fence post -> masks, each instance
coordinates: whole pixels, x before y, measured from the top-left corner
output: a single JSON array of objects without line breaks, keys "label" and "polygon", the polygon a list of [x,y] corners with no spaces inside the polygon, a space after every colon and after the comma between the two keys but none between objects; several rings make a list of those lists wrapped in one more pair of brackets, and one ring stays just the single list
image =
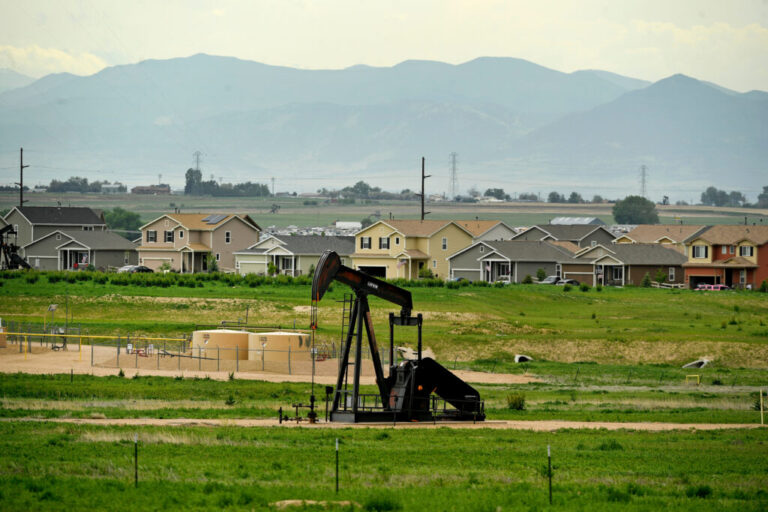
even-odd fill
[{"label": "fence post", "polygon": [[288,372],[290,376],[291,374],[291,348],[289,344],[288,351]]},{"label": "fence post", "polygon": [[178,368],[180,371],[181,354],[181,352],[177,352],[177,356]]},{"label": "fence post", "polygon": [[119,369],[120,365],[119,361],[120,353],[120,342],[121,340],[119,336],[118,335],[117,346],[117,366]]},{"label": "fence post", "polygon": [[198,349],[198,369],[201,370],[202,354],[202,346],[199,346]]},{"label": "fence post", "polygon": [[91,350],[91,365],[93,368],[94,362],[94,340],[91,340],[91,346],[90,344]]},{"label": "fence post", "polygon": [[236,345],[236,371],[239,372],[239,346]]},{"label": "fence post", "polygon": [[220,347],[217,346],[217,372],[220,371]]},{"label": "fence post", "polygon": [[262,371],[266,370],[265,369],[265,350],[266,350],[262,344],[262,365]]},{"label": "fence post", "polygon": [[139,352],[137,347],[134,347],[135,359],[135,367],[137,370],[138,366],[138,352]]}]

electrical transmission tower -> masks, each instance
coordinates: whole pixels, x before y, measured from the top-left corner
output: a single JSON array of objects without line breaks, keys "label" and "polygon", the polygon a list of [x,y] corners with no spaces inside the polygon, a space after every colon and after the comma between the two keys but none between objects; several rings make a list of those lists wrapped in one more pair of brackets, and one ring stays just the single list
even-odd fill
[{"label": "electrical transmission tower", "polygon": [[454,200],[458,194],[457,164],[457,153],[453,152],[450,155],[450,200]]},{"label": "electrical transmission tower", "polygon": [[199,171],[200,169],[200,159],[202,155],[203,154],[199,151],[197,151],[193,153],[193,157],[195,158],[196,166],[195,165],[195,170]]},{"label": "electrical transmission tower", "polygon": [[641,165],[640,170],[641,192],[641,196],[646,199],[647,191],[646,187],[647,177],[647,168],[645,165]]},{"label": "electrical transmission tower", "polygon": [[271,183],[272,195],[274,198],[275,194],[275,178],[273,177],[271,179]]}]

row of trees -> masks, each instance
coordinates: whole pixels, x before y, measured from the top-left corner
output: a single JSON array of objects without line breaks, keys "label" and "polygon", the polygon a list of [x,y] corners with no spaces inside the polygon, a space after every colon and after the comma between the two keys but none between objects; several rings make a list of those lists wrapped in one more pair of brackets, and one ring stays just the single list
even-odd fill
[{"label": "row of trees", "polygon": [[185,195],[206,195],[226,197],[265,197],[271,195],[268,185],[249,182],[235,184],[227,183],[218,184],[215,180],[202,181],[202,171],[195,169],[187,169],[185,177],[186,181],[184,191]]},{"label": "row of trees", "polygon": [[[102,192],[102,186],[107,185],[113,185],[108,181],[96,181],[90,182],[87,178],[74,176],[65,181],[60,181],[53,178],[48,187],[48,192],[57,193],[73,192],[86,193],[98,193]],[[118,185],[118,192],[126,193],[127,187],[121,183],[115,181],[114,185]]]},{"label": "row of trees", "polygon": [[764,186],[762,193],[758,194],[756,203],[752,204],[748,203],[744,194],[738,191],[728,191],[718,189],[710,185],[701,195],[701,204],[709,206],[747,207],[768,208],[768,186]]}]

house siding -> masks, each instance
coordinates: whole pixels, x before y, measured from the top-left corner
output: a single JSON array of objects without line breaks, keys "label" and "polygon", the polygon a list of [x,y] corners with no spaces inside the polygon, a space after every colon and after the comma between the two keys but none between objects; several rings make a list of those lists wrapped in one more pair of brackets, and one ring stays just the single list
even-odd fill
[{"label": "house siding", "polygon": [[32,242],[32,226],[18,210],[13,210],[4,221],[11,225],[18,225],[16,240],[16,243],[20,248]]},{"label": "house siding", "polygon": [[534,227],[516,237],[515,236],[515,240],[530,240],[535,241],[540,240],[547,235],[545,232],[538,228]]},{"label": "house siding", "polygon": [[[168,262],[173,270],[179,270],[181,267],[181,253],[173,250],[168,251],[142,251],[139,255],[139,264],[140,264],[157,271],[163,263]],[[199,264],[196,260],[196,266]]]},{"label": "house siding", "polygon": [[522,282],[526,275],[530,275],[534,281],[537,277],[537,273],[538,269],[544,269],[547,276],[556,274],[556,262],[520,262],[515,264],[515,269],[513,269],[513,276],[516,270],[516,278],[515,282],[519,283]]},{"label": "house siding", "polygon": [[483,240],[492,241],[509,240],[517,234],[510,228],[503,224],[499,224],[480,236],[475,240]]},{"label": "house siding", "polygon": [[[670,265],[663,266],[657,265],[629,265],[625,267],[625,284],[630,285],[640,286],[647,272],[653,282],[660,269],[666,277],[666,282],[674,284],[683,284],[685,281],[685,275],[682,266]],[[675,277],[674,281],[669,281],[669,267],[675,267]],[[627,267],[630,269],[627,271]]]},{"label": "house siding", "polygon": [[[258,242],[259,236],[259,232],[253,226],[238,218],[234,218],[218,227],[213,231],[211,250],[212,254],[220,253],[220,259],[218,263],[219,268],[224,269],[234,269],[235,265],[234,252],[243,250]],[[228,245],[225,240],[225,234],[228,230],[231,234],[231,240]],[[207,245],[205,241],[203,243]]]},{"label": "house siding", "polygon": [[590,247],[594,241],[596,244],[607,245],[613,242],[614,238],[611,234],[607,232],[603,229],[598,229],[577,243],[581,247]]},{"label": "house siding", "polygon": [[[450,278],[448,257],[472,244],[472,236],[454,224],[450,224],[432,235],[429,240],[429,251],[423,251],[430,256],[427,264],[435,277],[443,279]],[[446,238],[447,245],[446,250],[442,249],[442,238]],[[433,266],[433,261],[437,264]]]},{"label": "house siding", "polygon": [[[449,264],[449,273],[456,277],[462,277],[474,281],[480,279],[481,264],[479,258],[494,250],[484,245],[478,245],[450,259]],[[461,275],[459,272],[463,272]]]}]

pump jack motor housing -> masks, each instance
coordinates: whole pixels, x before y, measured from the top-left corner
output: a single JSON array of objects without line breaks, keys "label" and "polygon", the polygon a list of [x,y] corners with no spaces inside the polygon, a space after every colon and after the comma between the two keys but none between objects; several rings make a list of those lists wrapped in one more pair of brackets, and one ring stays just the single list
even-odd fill
[{"label": "pump jack motor housing", "polygon": [[[457,421],[481,421],[485,419],[484,404],[476,390],[431,358],[422,358],[422,314],[412,315],[413,304],[410,292],[357,270],[342,265],[339,255],[332,251],[325,251],[318,261],[312,284],[312,330],[317,328],[317,305],[334,280],[353,288],[354,296],[348,327],[341,349],[339,370],[333,396],[330,420],[349,423],[372,422],[452,420]],[[390,313],[389,375],[385,378],[368,303],[369,294],[401,306],[400,314]],[[416,327],[418,331],[418,344],[417,359],[394,365],[394,326]],[[367,339],[378,388],[378,394],[360,394],[360,387],[364,330]],[[350,362],[350,352],[354,345],[354,356]]]}]

